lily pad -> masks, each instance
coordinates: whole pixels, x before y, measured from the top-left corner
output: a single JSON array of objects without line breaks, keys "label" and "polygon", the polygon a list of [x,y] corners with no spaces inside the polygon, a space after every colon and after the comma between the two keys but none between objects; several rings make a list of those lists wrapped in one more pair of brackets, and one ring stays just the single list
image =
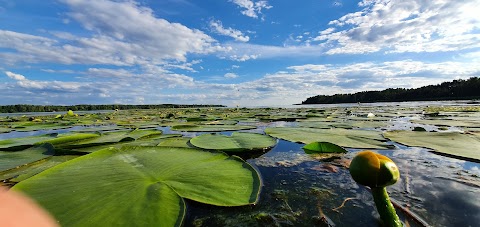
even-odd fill
[{"label": "lily pad", "polygon": [[93,152],[112,147],[114,148],[118,148],[118,149],[126,145],[131,146],[156,146],[160,143],[171,138],[181,137],[183,135],[177,134],[161,134],[163,135],[158,135],[154,137],[151,137],[134,141],[129,141],[114,143],[110,143],[93,146],[87,146],[83,147],[73,148],[73,151],[80,152],[85,152],[89,153]]},{"label": "lily pad", "polygon": [[81,133],[55,134],[48,134],[39,136],[35,136],[19,138],[8,139],[4,140],[0,140],[0,150],[6,150],[10,151],[21,150],[37,145],[45,143],[49,143],[55,145],[66,143],[93,138],[100,136],[97,134]]},{"label": "lily pad", "polygon": [[266,128],[264,132],[274,137],[283,139],[294,142],[310,143],[320,141],[330,142],[343,147],[358,148],[385,149],[392,147],[384,143],[387,141],[383,138],[381,133],[375,131],[359,130],[352,130],[337,128],[327,129],[305,128],[298,128],[276,127],[274,128]]},{"label": "lily pad", "polygon": [[157,146],[164,147],[179,147],[190,148],[190,146],[188,144],[188,143],[191,138],[185,137],[176,137],[172,138],[166,139],[160,142]]},{"label": "lily pad", "polygon": [[256,128],[255,126],[241,125],[177,125],[170,128],[173,130],[179,131],[194,132],[212,132],[229,131],[246,130],[250,129],[254,129]]},{"label": "lily pad", "polygon": [[227,152],[240,152],[252,150],[259,150],[266,149],[272,147],[276,144],[276,140],[270,136],[254,133],[239,132],[235,132],[230,136],[219,134],[204,134],[193,138],[189,141],[193,146],[205,149],[212,150],[219,150]]},{"label": "lily pad", "polygon": [[310,154],[315,153],[347,153],[347,150],[335,144],[328,142],[314,142],[306,145],[302,148],[304,149],[306,153]]},{"label": "lily pad", "polygon": [[480,146],[480,136],[473,134],[464,134],[456,132],[429,132],[407,131],[391,131],[384,133],[384,136],[389,139],[409,146],[416,146],[430,148],[441,154],[471,160],[476,162],[480,162],[480,150],[478,149]]},{"label": "lily pad", "polygon": [[84,147],[96,146],[115,143],[130,141],[134,141],[138,139],[146,138],[154,136],[158,136],[162,134],[162,131],[156,130],[136,130],[130,131],[121,131],[109,132],[105,133],[98,137],[88,140],[84,140],[72,143],[62,145],[62,148],[74,148],[72,149]]},{"label": "lily pad", "polygon": [[0,127],[0,133],[6,133],[11,131],[11,129],[10,128]]},{"label": "lily pad", "polygon": [[480,123],[477,121],[459,120],[455,120],[444,119],[440,120],[412,120],[413,123],[423,124],[427,125],[444,126],[463,127],[480,127]]},{"label": "lily pad", "polygon": [[52,156],[33,162],[27,164],[22,166],[0,172],[0,180],[7,184],[14,184],[20,182],[33,176],[45,170],[57,165],[75,158],[80,157],[77,155],[63,155],[59,156]]},{"label": "lily pad", "polygon": [[0,172],[3,171],[14,168],[46,158],[51,156],[55,154],[54,147],[50,144],[43,144],[45,145],[30,148],[25,150],[13,152],[0,151]]},{"label": "lily pad", "polygon": [[181,226],[185,215],[185,203],[184,198],[204,203],[222,206],[235,206],[251,204],[257,201],[261,183],[258,173],[247,163],[237,158],[221,153],[205,152],[188,148],[142,147],[126,147],[121,149],[106,149],[80,157],[47,170],[14,186],[12,190],[21,191],[29,196],[50,212],[62,226]]}]

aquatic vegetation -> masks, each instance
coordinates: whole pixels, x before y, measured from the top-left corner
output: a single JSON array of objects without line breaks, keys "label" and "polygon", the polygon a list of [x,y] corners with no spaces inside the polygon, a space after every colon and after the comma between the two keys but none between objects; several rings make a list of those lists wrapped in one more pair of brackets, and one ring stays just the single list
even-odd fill
[{"label": "aquatic vegetation", "polygon": [[359,130],[351,130],[335,128],[329,129],[303,128],[287,127],[278,127],[274,128],[266,128],[264,132],[272,136],[294,142],[311,143],[311,142],[322,141],[333,143],[343,147],[362,148],[367,148],[386,149],[390,147],[386,142],[381,133],[375,131]]},{"label": "aquatic vegetation", "polygon": [[194,132],[212,132],[229,131],[246,130],[251,129],[255,129],[256,127],[255,126],[241,125],[176,125],[171,128],[173,130],[179,131]]},{"label": "aquatic vegetation", "polygon": [[306,145],[302,148],[306,151],[305,152],[310,154],[313,153],[347,153],[347,150],[335,144],[328,142],[314,142]]},{"label": "aquatic vegetation", "polygon": [[472,133],[446,132],[433,132],[411,131],[390,131],[383,133],[385,137],[397,142],[411,146],[416,146],[430,148],[435,150],[435,152],[464,159],[473,160],[479,163],[480,159],[480,154],[476,148],[480,147],[480,135]]},{"label": "aquatic vegetation", "polygon": [[182,225],[186,210],[184,198],[204,203],[221,206],[237,206],[256,203],[261,184],[259,175],[253,168],[242,160],[220,153],[203,152],[195,149],[181,148],[147,147],[126,147],[121,149],[106,149],[92,153],[56,166],[18,184],[11,189],[27,194],[45,208],[64,226],[111,226],[115,225],[126,226],[150,226],[154,225],[177,226]]},{"label": "aquatic vegetation", "polygon": [[269,136],[255,133],[235,132],[230,136],[219,134],[205,134],[192,138],[190,141],[191,144],[196,147],[209,150],[218,150],[231,153],[265,150],[272,147],[276,144],[276,139]]},{"label": "aquatic vegetation", "polygon": [[[369,226],[378,224],[371,195],[352,180],[348,168],[353,156],[362,148],[372,149],[393,159],[402,170],[402,181],[388,188],[392,197],[434,226],[475,225],[475,220],[457,218],[463,215],[475,216],[480,208],[480,203],[476,199],[480,184],[477,160],[467,156],[478,144],[480,114],[476,112],[440,112],[436,118],[422,113],[422,107],[389,106],[385,107],[354,106],[350,107],[280,108],[221,108],[122,110],[105,113],[86,113],[78,112],[79,116],[55,118],[55,114],[43,116],[32,115],[0,117],[0,186],[35,185],[31,192],[64,220],[83,219],[92,214],[95,221],[110,215],[140,215],[144,209],[152,209],[158,212],[175,211],[176,215],[166,219],[187,225],[220,226],[243,224],[248,225],[306,225]],[[217,207],[194,202],[182,194],[167,190],[171,182],[183,183],[176,180],[145,186],[149,182],[156,182],[158,172],[175,174],[196,160],[192,151],[214,155],[209,160],[216,162],[218,158],[235,161],[236,165],[251,170],[250,164],[257,170],[248,174],[259,182],[257,171],[263,176],[261,200],[255,206]],[[85,202],[81,198],[87,198],[122,203],[119,209],[109,202],[105,204]],[[230,181],[237,181],[234,172],[210,165],[210,171],[231,172]],[[400,219],[414,226],[404,210],[397,207]],[[431,123],[449,124],[441,135]],[[308,192],[310,187],[333,192],[314,195]],[[236,150],[228,153],[240,156],[248,163],[222,153],[230,149]],[[411,132],[416,127],[421,127],[431,132]],[[65,205],[53,200],[75,199]],[[469,208],[459,211],[453,209],[460,204]],[[70,210],[65,214],[60,214],[61,205]],[[166,164],[156,159],[172,159],[172,163]],[[185,215],[184,202],[188,202],[189,215]],[[188,193],[203,190],[203,186],[195,187]],[[146,217],[145,222],[155,221],[156,217]],[[132,195],[121,187],[132,188]],[[169,166],[176,166],[170,171],[162,171]],[[336,145],[338,149],[328,148],[327,144]],[[318,153],[333,150],[341,153]],[[368,118],[368,113],[375,113],[376,117]],[[144,215],[153,215],[153,211],[146,211]],[[42,122],[28,121],[32,117]],[[139,180],[134,176],[149,176]],[[78,197],[87,194],[99,194],[86,197]],[[258,192],[246,203],[251,203]],[[49,181],[51,175],[58,181]],[[455,205],[449,199],[455,197]],[[436,203],[446,204],[439,208]],[[167,206],[161,208],[157,203]],[[131,223],[122,219],[122,223]]]},{"label": "aquatic vegetation", "polygon": [[349,170],[352,177],[357,183],[370,187],[377,209],[385,226],[394,227],[402,227],[403,225],[399,219],[392,204],[389,199],[386,187],[395,183],[396,183],[400,176],[400,173],[395,163],[387,157],[370,151],[364,151],[357,154],[353,159],[350,165]]}]

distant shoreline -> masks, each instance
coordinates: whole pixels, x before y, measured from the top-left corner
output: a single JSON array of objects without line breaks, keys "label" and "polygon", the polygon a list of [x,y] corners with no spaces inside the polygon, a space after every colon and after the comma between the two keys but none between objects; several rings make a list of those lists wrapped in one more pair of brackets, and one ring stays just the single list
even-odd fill
[{"label": "distant shoreline", "polygon": [[480,77],[472,77],[466,80],[461,79],[443,83],[436,85],[431,85],[413,89],[397,88],[391,88],[380,91],[364,91],[351,94],[319,95],[308,98],[300,104],[328,104],[351,103],[363,103],[386,102],[422,101],[434,101],[471,100],[480,99]]},{"label": "distant shoreline", "polygon": [[480,104],[480,97],[464,97],[466,98],[451,99],[453,98],[447,99],[440,99],[420,100],[404,100],[400,101],[396,100],[390,101],[385,101],[379,100],[381,101],[363,102],[346,102],[326,103],[301,103],[291,104],[300,106],[305,105],[329,104],[354,104],[381,103],[392,103],[399,102],[397,103],[408,102],[435,102],[450,101],[454,102],[455,101],[466,101],[465,105],[466,104],[470,104],[474,105],[476,104]]},{"label": "distant shoreline", "polygon": [[35,112],[61,112],[70,110],[75,111],[84,111],[107,110],[117,110],[140,109],[151,109],[174,108],[199,108],[222,107],[227,107],[223,105],[212,105],[194,104],[190,105],[184,104],[168,104],[134,105],[113,104],[99,105],[91,105],[87,104],[63,106],[64,105],[38,105],[20,104],[15,105],[4,105],[0,106],[0,113],[12,113]]}]

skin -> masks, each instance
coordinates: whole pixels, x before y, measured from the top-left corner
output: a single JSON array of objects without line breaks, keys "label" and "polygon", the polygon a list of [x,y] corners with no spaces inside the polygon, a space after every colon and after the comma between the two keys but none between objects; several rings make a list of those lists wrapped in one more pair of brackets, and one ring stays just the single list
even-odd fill
[{"label": "skin", "polygon": [[392,160],[385,156],[369,151],[364,151],[358,153],[353,159],[349,168],[352,178],[358,183],[370,187],[376,206],[382,220],[386,226],[397,227],[402,227],[403,225],[399,219],[389,198],[385,187],[396,183],[400,175],[398,168]]},{"label": "skin", "polygon": [[33,201],[27,197],[17,192],[11,191],[7,191],[7,189],[0,187],[0,218],[2,226],[17,227],[28,227],[32,226],[41,227],[55,227],[59,226],[55,220],[44,210]]}]

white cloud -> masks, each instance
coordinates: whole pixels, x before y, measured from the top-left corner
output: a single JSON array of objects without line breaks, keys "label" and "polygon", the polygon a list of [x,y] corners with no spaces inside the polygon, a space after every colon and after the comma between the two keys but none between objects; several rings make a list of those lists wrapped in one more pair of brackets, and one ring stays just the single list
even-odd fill
[{"label": "white cloud", "polygon": [[42,90],[49,90],[57,92],[80,92],[84,88],[89,88],[86,90],[91,90],[87,84],[83,84],[78,82],[72,82],[50,81],[36,81],[27,79],[25,76],[11,72],[7,71],[6,74],[9,77],[16,80],[18,86],[25,89]]},{"label": "white cloud", "polygon": [[222,21],[219,21],[211,20],[209,24],[212,29],[219,34],[231,37],[235,39],[236,41],[247,42],[249,41],[249,37],[243,34],[241,31],[233,29],[234,28],[224,28],[221,22]]},{"label": "white cloud", "polygon": [[[332,27],[321,32],[313,41],[320,41],[335,46],[326,53],[331,54],[349,53],[354,54],[383,51],[388,52],[425,52],[452,51],[480,47],[480,18],[476,15],[480,10],[480,0],[452,1],[445,0],[433,1],[407,0],[403,1],[375,0],[365,0],[358,5],[364,8],[360,11],[348,14],[329,23]],[[332,32],[334,28],[338,31]]]},{"label": "white cloud", "polygon": [[223,76],[226,78],[231,79],[236,78],[239,76],[234,73],[227,73]]},{"label": "white cloud", "polygon": [[244,9],[241,12],[243,15],[254,18],[258,18],[258,16],[262,14],[262,10],[265,9],[269,9],[273,7],[269,5],[267,1],[259,1],[255,2],[252,0],[231,0],[231,2]]},{"label": "white cloud", "polygon": [[[128,48],[135,52],[141,50],[147,49],[162,58],[168,58],[180,60],[185,60],[186,53],[208,53],[216,50],[212,45],[216,41],[201,31],[196,29],[191,29],[178,23],[171,23],[163,19],[155,17],[151,8],[144,7],[137,3],[131,1],[119,2],[100,0],[61,0],[70,7],[71,11],[68,15],[82,24],[86,29],[97,32],[98,34],[112,37],[117,40],[131,44]],[[133,45],[134,42],[139,45]]]},{"label": "white cloud", "polygon": [[19,74],[16,74],[8,71],[6,72],[5,72],[8,77],[15,80],[20,81],[26,80],[26,79],[23,75]]}]

